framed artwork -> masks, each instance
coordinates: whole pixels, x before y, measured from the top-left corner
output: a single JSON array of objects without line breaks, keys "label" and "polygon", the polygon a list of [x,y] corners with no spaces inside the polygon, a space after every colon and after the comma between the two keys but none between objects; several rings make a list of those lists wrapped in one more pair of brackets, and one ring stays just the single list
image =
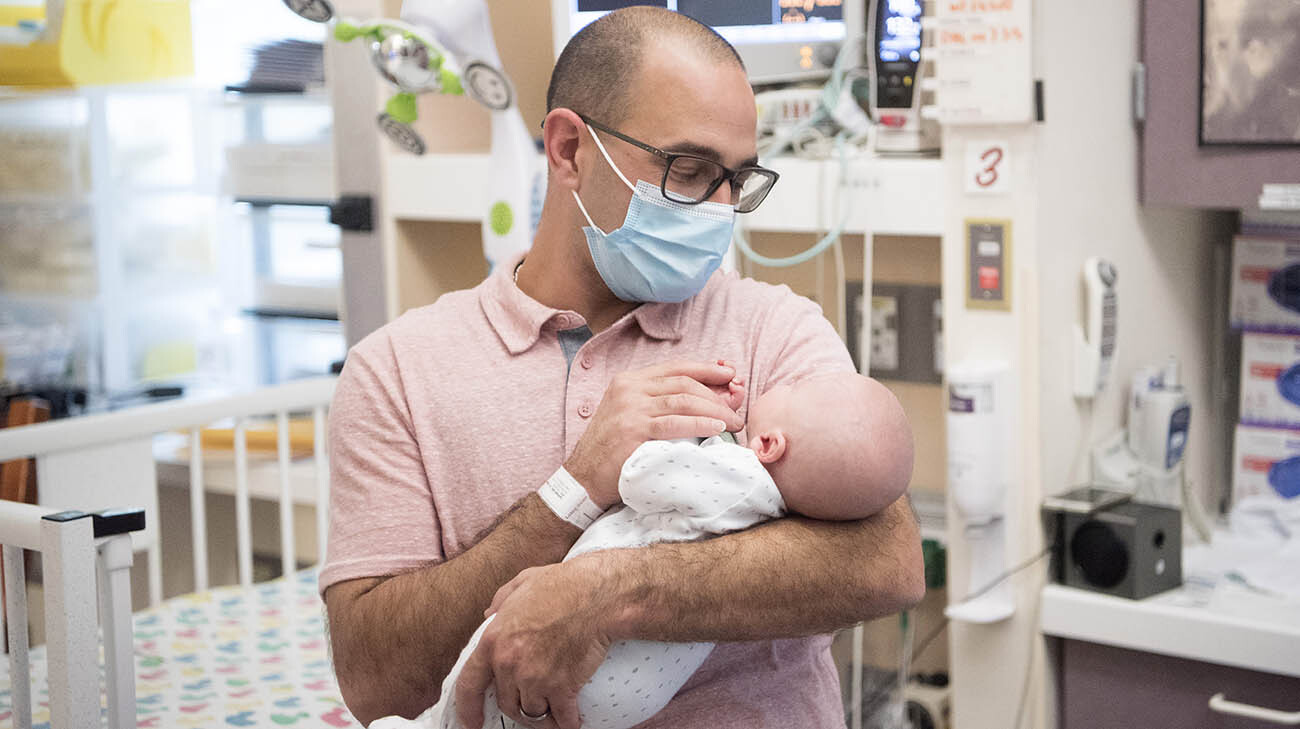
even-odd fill
[{"label": "framed artwork", "polygon": [[1257,145],[1300,146],[1300,0],[1201,0],[1201,79],[1199,145]]}]

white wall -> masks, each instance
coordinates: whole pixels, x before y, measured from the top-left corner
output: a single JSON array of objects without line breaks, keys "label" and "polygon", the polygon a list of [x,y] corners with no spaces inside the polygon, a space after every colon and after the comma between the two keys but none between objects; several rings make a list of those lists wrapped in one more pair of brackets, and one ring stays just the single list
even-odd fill
[{"label": "white wall", "polygon": [[[1138,204],[1138,137],[1131,120],[1131,74],[1139,52],[1139,4],[1128,0],[1100,0],[1091,4],[1042,2],[1035,4],[1035,73],[1045,84],[1045,122],[1013,131],[949,129],[944,147],[952,211],[944,244],[946,326],[950,359],[1000,350],[1015,358],[1022,400],[1008,509],[1012,519],[1008,563],[1015,563],[1041,549],[1042,539],[1038,510],[1043,496],[1063,491],[1087,478],[1086,454],[1079,455],[1082,443],[1097,441],[1122,426],[1126,383],[1134,368],[1176,355],[1181,361],[1193,409],[1187,473],[1210,504],[1217,503],[1226,444],[1219,438],[1222,406],[1211,398],[1209,372],[1217,354],[1211,338],[1213,247],[1229,242],[1232,216],[1183,210],[1146,209]],[[1013,619],[997,626],[957,626],[952,632],[955,724],[961,727],[1012,727],[1027,674],[1030,682],[1024,726],[1054,726],[1054,692],[1037,627],[1037,594],[1045,577],[1042,564],[1013,580],[1019,610]],[[1080,273],[1084,258],[1097,254],[1115,262],[1119,272],[1119,348],[1109,389],[1093,403],[1091,422],[1072,395],[1072,326],[1082,315]],[[962,216],[999,215],[1003,209],[1015,218],[1016,289],[1013,313],[1000,315],[966,312],[958,295],[964,292]],[[962,195],[961,141],[992,134],[1009,140],[1019,165],[1018,187],[1007,199],[985,202]],[[963,594],[966,559],[960,534],[953,529],[949,563],[954,597]]]},{"label": "white wall", "polygon": [[[1116,263],[1119,273],[1119,347],[1108,388],[1092,404],[1091,440],[1095,442],[1123,426],[1127,380],[1139,366],[1162,363],[1171,354],[1180,359],[1193,410],[1187,465],[1188,478],[1206,494],[1222,489],[1216,465],[1224,455],[1214,419],[1223,408],[1211,398],[1209,371],[1213,306],[1213,246],[1229,244],[1233,222],[1229,214],[1141,207],[1138,203],[1138,138],[1130,118],[1130,78],[1138,47],[1137,3],[1120,0],[1086,4],[1054,3],[1041,5],[1044,52],[1041,70],[1047,84],[1046,122],[1041,129],[1039,213],[1042,253],[1053,262],[1039,273],[1043,290],[1059,293],[1042,298],[1040,317],[1042,361],[1063,363],[1071,358],[1071,324],[1081,318],[1080,270],[1085,257],[1098,254]],[[1069,468],[1088,421],[1069,392],[1068,372],[1044,376],[1041,403],[1044,428],[1042,474],[1046,494],[1063,490],[1086,476],[1086,460],[1073,475]]]}]

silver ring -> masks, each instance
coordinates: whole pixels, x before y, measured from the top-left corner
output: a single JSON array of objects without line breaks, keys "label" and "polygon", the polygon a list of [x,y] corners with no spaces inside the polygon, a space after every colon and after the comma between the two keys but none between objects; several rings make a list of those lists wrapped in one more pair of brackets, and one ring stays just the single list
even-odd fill
[{"label": "silver ring", "polygon": [[549,717],[550,715],[549,705],[541,714],[535,716],[527,712],[521,705],[520,708],[520,712],[521,716],[531,721],[540,721]]}]

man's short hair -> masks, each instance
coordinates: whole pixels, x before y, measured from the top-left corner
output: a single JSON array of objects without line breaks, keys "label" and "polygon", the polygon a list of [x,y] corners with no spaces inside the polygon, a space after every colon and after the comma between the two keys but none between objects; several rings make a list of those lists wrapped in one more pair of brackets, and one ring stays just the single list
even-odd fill
[{"label": "man's short hair", "polygon": [[645,54],[667,39],[683,40],[707,58],[745,68],[735,48],[711,28],[687,16],[658,7],[634,6],[610,12],[585,27],[572,37],[561,53],[553,70],[547,94],[547,112],[559,108],[567,108],[605,124],[617,124],[626,117],[633,101],[634,86]]}]

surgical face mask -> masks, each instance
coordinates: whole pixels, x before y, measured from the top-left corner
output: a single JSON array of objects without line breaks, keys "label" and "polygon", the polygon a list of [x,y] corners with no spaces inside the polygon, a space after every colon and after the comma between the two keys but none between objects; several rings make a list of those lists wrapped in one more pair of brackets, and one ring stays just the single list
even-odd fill
[{"label": "surgical face mask", "polygon": [[732,205],[710,202],[689,205],[667,200],[658,186],[642,180],[633,186],[613,162],[599,139],[588,125],[589,130],[606,161],[633,193],[623,225],[607,234],[595,225],[576,192],[572,193],[589,225],[583,228],[596,269],[613,294],[622,301],[679,303],[701,291],[713,272],[717,270],[730,243],[735,212]]}]

